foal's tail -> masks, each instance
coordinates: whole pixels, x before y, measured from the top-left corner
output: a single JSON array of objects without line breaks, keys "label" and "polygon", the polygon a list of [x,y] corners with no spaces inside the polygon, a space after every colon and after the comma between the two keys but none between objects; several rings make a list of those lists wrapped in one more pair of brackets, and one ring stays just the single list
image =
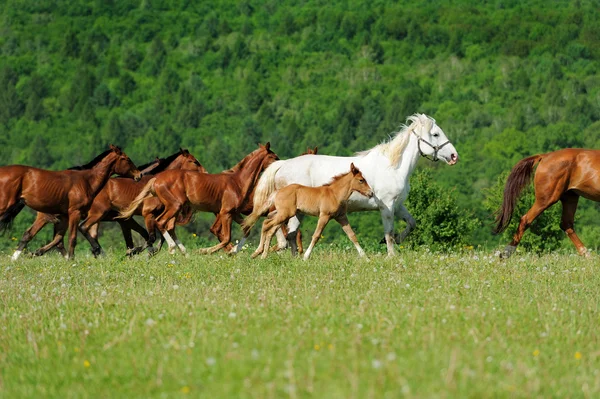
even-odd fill
[{"label": "foal's tail", "polygon": [[0,234],[5,234],[12,226],[13,221],[20,212],[25,206],[25,200],[21,199],[9,207],[4,213],[0,215]]},{"label": "foal's tail", "polygon": [[539,154],[523,159],[517,163],[512,170],[507,180],[504,191],[503,203],[497,213],[496,222],[496,226],[493,231],[496,234],[503,232],[509,225],[517,200],[525,186],[531,182],[534,167],[544,156]]},{"label": "foal's tail", "polygon": [[155,196],[154,185],[156,178],[151,178],[148,182],[144,187],[140,193],[125,210],[122,210],[117,218],[120,219],[126,219],[131,218],[140,204],[146,199]]},{"label": "foal's tail", "polygon": [[272,193],[268,199],[259,203],[255,203],[252,213],[247,217],[244,220],[242,224],[243,231],[245,235],[248,235],[249,231],[261,216],[267,213],[272,206],[274,202],[275,197],[276,193]]}]

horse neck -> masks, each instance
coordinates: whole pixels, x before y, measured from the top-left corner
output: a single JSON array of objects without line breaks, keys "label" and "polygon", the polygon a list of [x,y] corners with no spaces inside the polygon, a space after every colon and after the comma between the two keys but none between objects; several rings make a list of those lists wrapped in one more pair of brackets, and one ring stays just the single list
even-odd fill
[{"label": "horse neck", "polygon": [[176,158],[166,166],[164,170],[170,170],[181,169],[184,164],[184,163],[186,160],[185,158],[180,156]]},{"label": "horse neck", "polygon": [[259,177],[263,169],[263,162],[267,154],[263,156],[257,156],[246,161],[244,165],[233,173],[232,176],[236,181],[241,189],[244,202],[248,200],[255,187]]},{"label": "horse neck", "polygon": [[410,136],[408,140],[408,143],[402,152],[402,157],[401,155],[400,162],[396,169],[401,173],[407,175],[405,176],[410,176],[413,172],[419,159],[418,138],[416,135],[411,132],[407,132]]},{"label": "horse neck", "polygon": [[352,173],[348,173],[342,177],[332,182],[329,186],[324,186],[329,188],[334,195],[340,205],[343,201],[347,201],[352,193],[351,185],[353,177]]},{"label": "horse neck", "polygon": [[89,183],[93,193],[96,194],[100,191],[107,182],[110,177],[113,173],[113,169],[118,157],[115,153],[111,152],[86,173],[89,177],[87,182]]}]

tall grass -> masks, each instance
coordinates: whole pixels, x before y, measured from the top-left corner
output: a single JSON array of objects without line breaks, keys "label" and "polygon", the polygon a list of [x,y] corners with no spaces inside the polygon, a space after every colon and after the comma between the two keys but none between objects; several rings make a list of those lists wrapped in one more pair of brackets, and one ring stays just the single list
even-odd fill
[{"label": "tall grass", "polygon": [[288,254],[274,255],[263,261],[250,261],[248,252],[235,256],[170,256],[164,252],[149,261],[143,258],[131,260],[112,254],[99,261],[82,256],[71,262],[55,256],[11,262],[4,256],[0,270],[0,397],[212,397],[272,398],[459,397],[596,397],[600,394],[599,287],[597,260],[562,254],[538,256],[519,254],[502,263],[491,253],[472,251],[450,254],[406,251],[391,259],[371,253],[369,262],[358,259],[352,251],[334,250],[319,246],[309,262],[293,259]]}]

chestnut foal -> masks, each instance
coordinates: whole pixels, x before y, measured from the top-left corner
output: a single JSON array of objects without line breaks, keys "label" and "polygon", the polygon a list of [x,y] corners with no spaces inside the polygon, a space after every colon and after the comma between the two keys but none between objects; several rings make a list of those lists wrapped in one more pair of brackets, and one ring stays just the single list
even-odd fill
[{"label": "chestnut foal", "polygon": [[344,231],[355,246],[360,256],[365,255],[347,219],[347,202],[352,192],[357,192],[370,198],[374,193],[357,167],[352,163],[348,173],[334,177],[331,183],[317,187],[310,187],[294,184],[285,187],[273,194],[266,203],[259,207],[255,208],[254,212],[244,221],[244,228],[246,232],[255,224],[259,217],[274,205],[275,211],[270,212],[262,227],[261,240],[258,248],[252,255],[253,259],[262,253],[262,258],[267,258],[271,239],[276,230],[299,212],[314,216],[319,216],[318,223],[310,244],[304,255],[304,260],[308,259],[314,247],[321,236],[323,230],[331,218],[335,219],[342,227]]}]

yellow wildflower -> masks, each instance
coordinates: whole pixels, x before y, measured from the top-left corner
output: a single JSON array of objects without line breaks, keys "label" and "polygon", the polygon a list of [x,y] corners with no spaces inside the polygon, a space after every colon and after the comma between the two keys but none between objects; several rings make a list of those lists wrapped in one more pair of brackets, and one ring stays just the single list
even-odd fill
[{"label": "yellow wildflower", "polygon": [[320,346],[319,344],[315,344],[314,346],[314,350],[318,351],[320,350]]},{"label": "yellow wildflower", "polygon": [[535,357],[539,356],[540,352],[539,349],[537,349],[533,351],[533,356]]},{"label": "yellow wildflower", "polygon": [[189,386],[184,386],[179,390],[184,394],[188,394],[190,391],[191,390]]},{"label": "yellow wildflower", "polygon": [[579,360],[583,357],[582,356],[581,352],[577,351],[574,356],[576,360]]},{"label": "yellow wildflower", "polygon": [[87,360],[86,359],[83,363],[83,364],[85,368],[89,368],[91,365],[91,363]]}]

